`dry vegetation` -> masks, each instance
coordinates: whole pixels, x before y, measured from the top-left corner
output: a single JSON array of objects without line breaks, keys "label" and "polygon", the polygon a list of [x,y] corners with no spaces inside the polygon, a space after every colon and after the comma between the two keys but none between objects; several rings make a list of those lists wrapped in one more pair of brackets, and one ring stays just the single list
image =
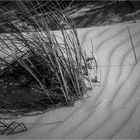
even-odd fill
[{"label": "dry vegetation", "polygon": [[[1,20],[6,23],[1,25],[1,29],[2,28],[9,33],[5,34],[0,34],[0,44],[1,49],[0,51],[1,55],[0,56],[0,87],[1,91],[0,96],[0,107],[1,113],[19,115],[23,115],[26,113],[33,111],[38,111],[49,110],[56,107],[61,106],[69,106],[74,105],[75,101],[83,98],[83,95],[86,93],[87,89],[85,81],[91,82],[91,81],[88,75],[88,61],[89,59],[83,51],[80,45],[74,23],[73,23],[71,19],[67,17],[61,9],[57,9],[54,7],[50,7],[55,10],[52,12],[48,12],[48,10],[41,7],[37,10],[34,6],[31,1],[28,1],[28,5],[32,6],[31,11],[22,1],[18,1],[19,8],[21,8],[21,13],[17,15],[17,12],[11,11],[10,12],[5,8],[1,6],[0,12],[0,16]],[[51,30],[52,26],[54,26],[59,29],[63,37],[56,36]],[[60,21],[66,24],[66,28],[60,24]],[[25,30],[26,28],[26,32],[22,32],[20,24]],[[92,61],[96,60],[92,54]],[[61,39],[61,44],[57,41]]]}]

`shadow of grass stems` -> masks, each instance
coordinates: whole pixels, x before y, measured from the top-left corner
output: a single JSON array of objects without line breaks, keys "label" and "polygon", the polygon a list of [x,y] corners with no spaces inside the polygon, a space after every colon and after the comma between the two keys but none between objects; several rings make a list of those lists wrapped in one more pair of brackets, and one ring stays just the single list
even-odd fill
[{"label": "shadow of grass stems", "polygon": [[[3,108],[8,110],[12,106],[16,111],[20,108],[28,108],[29,103],[33,106],[41,104],[42,101],[46,108],[48,107],[56,106],[59,104],[69,106],[74,105],[75,101],[83,98],[83,96],[86,92],[86,86],[84,82],[85,77],[84,75],[85,71],[88,71],[86,64],[87,55],[83,53],[82,49],[80,45],[74,23],[72,20],[67,18],[63,13],[60,8],[59,10],[52,6],[53,12],[47,13],[45,9],[39,8],[40,12],[38,12],[30,0],[28,3],[33,7],[31,12],[22,1],[17,1],[19,6],[21,9],[21,13],[11,12],[4,8],[0,8],[0,18],[4,21],[7,26],[1,25],[0,26],[5,29],[8,33],[0,35],[1,50],[0,51],[1,55],[0,56],[1,67],[0,74],[0,86],[3,92],[1,95],[4,98],[3,103]],[[36,98],[29,100],[23,106],[23,101],[16,97],[19,89],[22,89],[26,87],[30,89],[34,95],[31,96]],[[51,29],[52,25],[57,27],[61,33],[61,37],[56,35]],[[26,32],[21,32],[21,26],[26,28]],[[23,91],[22,96],[28,98],[26,90],[25,93]],[[14,107],[14,100],[19,105]],[[62,22],[65,24],[65,27],[59,23]]]}]

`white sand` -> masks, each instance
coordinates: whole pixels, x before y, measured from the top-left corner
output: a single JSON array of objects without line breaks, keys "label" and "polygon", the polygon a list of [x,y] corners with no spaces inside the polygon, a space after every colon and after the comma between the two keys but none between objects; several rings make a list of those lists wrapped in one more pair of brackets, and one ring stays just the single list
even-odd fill
[{"label": "white sand", "polygon": [[[120,25],[91,28],[79,29],[77,30],[80,41],[83,48],[89,52],[91,48],[91,40],[93,41],[95,57],[96,57],[98,62],[101,75],[101,85],[97,87],[89,93],[90,97],[84,102],[79,102],[73,107],[67,108],[63,108],[48,112],[42,115],[31,117],[25,117],[18,120],[18,121],[22,121],[27,123],[28,131],[24,133],[16,134],[12,136],[0,136],[1,139],[8,138],[20,139],[23,138],[30,139],[34,138],[41,139],[53,138],[57,139],[68,138],[74,139],[79,138],[103,138],[101,139],[110,138],[140,138],[139,129],[140,131],[140,123],[139,119],[140,113],[140,107],[139,103],[140,99],[140,71],[140,26],[139,22],[134,24],[122,24]],[[127,26],[129,27],[133,41],[134,49],[131,43],[127,28]],[[137,64],[135,59],[134,48],[136,52]],[[59,32],[55,33],[59,35]]]}]

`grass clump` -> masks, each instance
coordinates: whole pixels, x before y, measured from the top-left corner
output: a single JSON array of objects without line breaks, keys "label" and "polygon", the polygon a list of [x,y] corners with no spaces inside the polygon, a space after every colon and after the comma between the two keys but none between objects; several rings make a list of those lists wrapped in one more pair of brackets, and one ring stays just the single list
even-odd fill
[{"label": "grass clump", "polygon": [[[58,105],[66,106],[73,105],[75,101],[81,99],[86,92],[85,77],[84,73],[87,73],[88,69],[86,61],[86,54],[83,53],[78,38],[76,30],[72,21],[66,17],[60,9],[49,13],[44,9],[40,9],[39,13],[33,5],[31,1],[26,1],[33,7],[31,12],[22,1],[18,1],[19,6],[21,9],[21,13],[11,12],[6,12],[6,9],[0,7],[0,17],[5,23],[7,28],[3,25],[0,26],[8,32],[5,34],[0,34],[0,48],[1,46],[0,55],[0,86],[1,90],[0,97],[0,108],[7,111],[14,110],[17,112],[19,110],[27,110],[24,112],[29,112],[29,110],[40,110],[49,109]],[[56,26],[61,32],[60,36],[57,36],[51,29],[52,26]],[[66,28],[60,24],[60,21],[66,24]],[[23,26],[26,30],[26,32],[22,32]],[[86,79],[89,78],[87,74]],[[67,28],[69,30],[64,30]]]}]

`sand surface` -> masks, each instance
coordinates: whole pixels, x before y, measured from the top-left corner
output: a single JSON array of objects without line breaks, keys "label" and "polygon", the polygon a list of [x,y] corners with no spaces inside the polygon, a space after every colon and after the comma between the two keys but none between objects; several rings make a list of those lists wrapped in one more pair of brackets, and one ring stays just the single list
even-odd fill
[{"label": "sand surface", "polygon": [[[89,54],[91,51],[91,41],[93,42],[94,50],[94,54],[97,59],[98,63],[98,76],[101,83],[102,84],[95,86],[94,90],[87,93],[91,96],[84,101],[80,101],[73,107],[57,109],[37,116],[29,116],[17,119],[19,122],[23,121],[28,128],[27,132],[17,134],[9,136],[0,136],[1,139],[7,138],[18,139],[34,139],[32,138],[41,139],[48,139],[55,138],[64,139],[68,138],[73,139],[80,138],[100,138],[104,139],[113,138],[122,138],[120,139],[129,138],[140,138],[139,132],[140,128],[140,123],[139,119],[140,113],[140,60],[140,23],[134,23],[132,24],[122,24],[107,26],[96,27],[86,28],[77,29],[79,39],[82,46]],[[55,34],[59,34],[58,30]],[[9,122],[14,120],[8,120]]]}]

